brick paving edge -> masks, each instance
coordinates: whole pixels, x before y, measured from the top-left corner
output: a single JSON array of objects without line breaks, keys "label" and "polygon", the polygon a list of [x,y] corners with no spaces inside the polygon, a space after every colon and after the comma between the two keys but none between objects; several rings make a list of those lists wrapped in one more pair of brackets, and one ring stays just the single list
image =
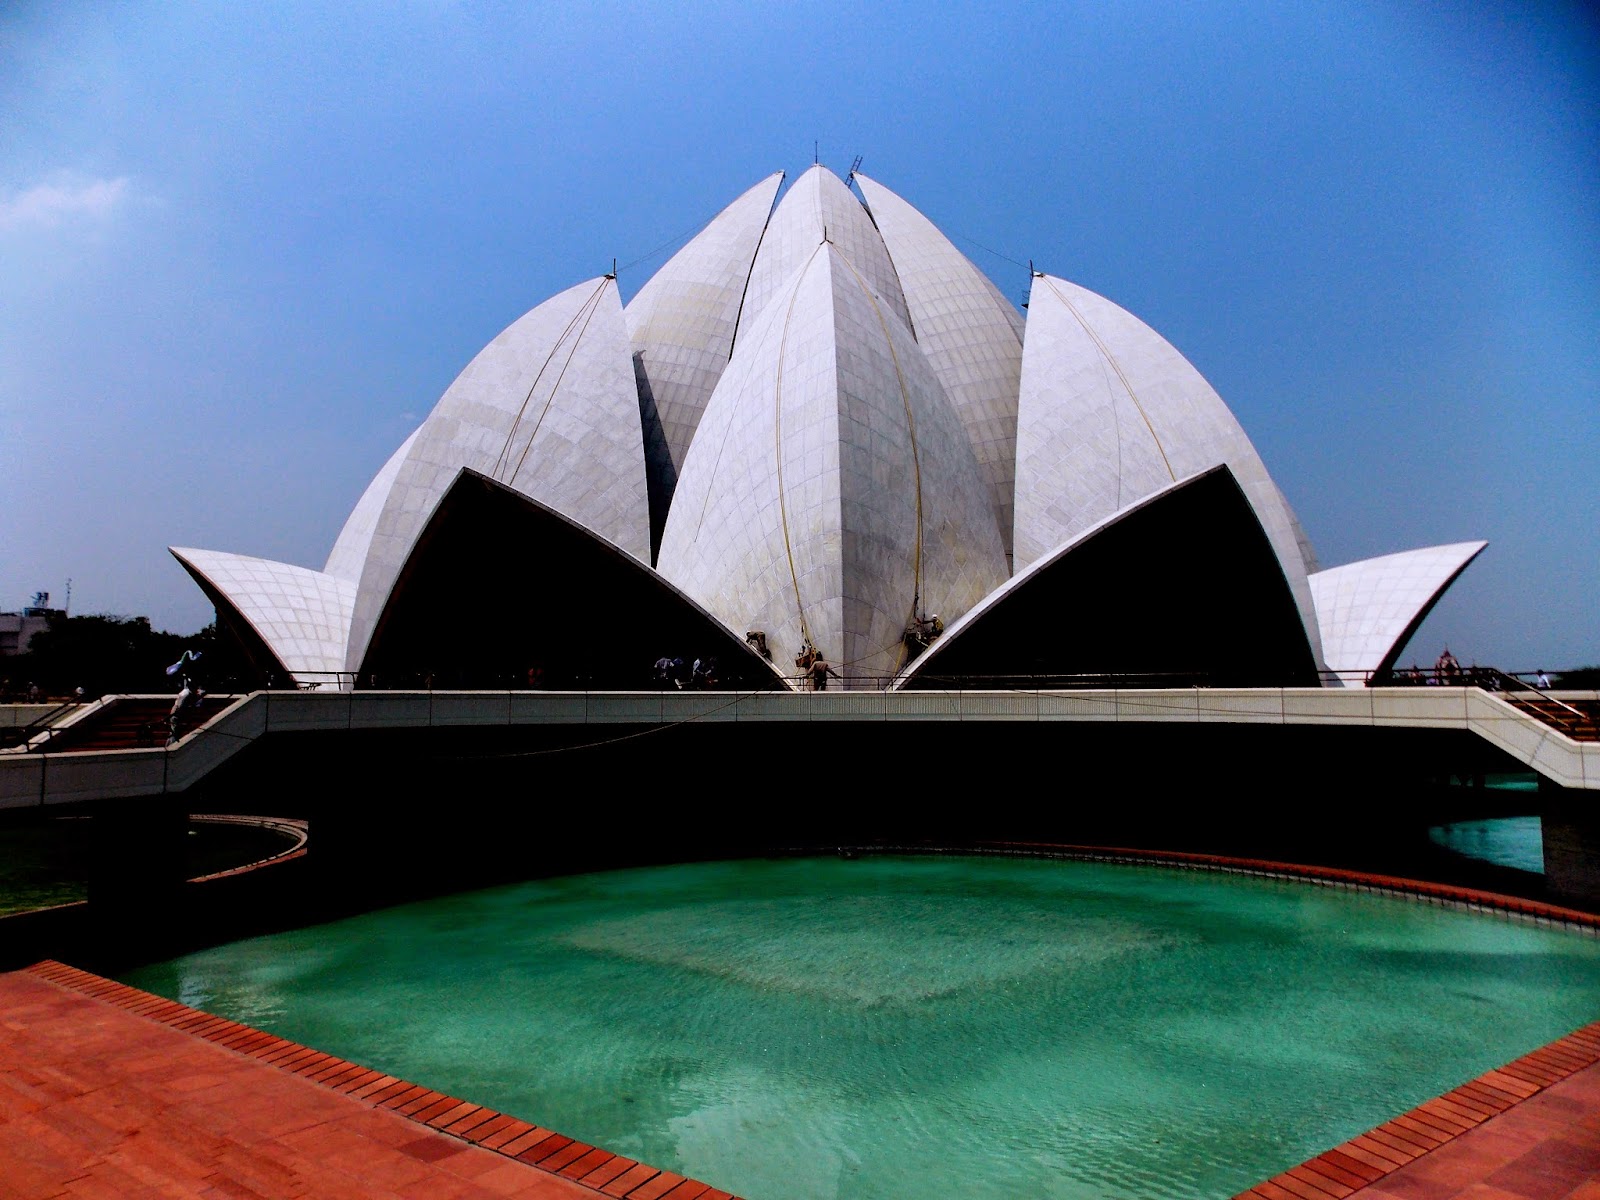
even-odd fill
[{"label": "brick paving edge", "polygon": [[[392,1110],[426,1130],[462,1141],[583,1186],[596,1194],[623,1199],[663,1176],[699,1186],[705,1199],[740,1200],[728,1193],[596,1148],[498,1112],[298,1044],[54,960],[42,960],[21,972],[82,996],[118,1007],[137,1017],[161,1024],[345,1095],[369,1107]],[[610,1190],[630,1174],[634,1176],[625,1191]],[[619,1161],[628,1164],[622,1171],[607,1170]],[[580,1161],[585,1165],[580,1176],[571,1171]]]}]

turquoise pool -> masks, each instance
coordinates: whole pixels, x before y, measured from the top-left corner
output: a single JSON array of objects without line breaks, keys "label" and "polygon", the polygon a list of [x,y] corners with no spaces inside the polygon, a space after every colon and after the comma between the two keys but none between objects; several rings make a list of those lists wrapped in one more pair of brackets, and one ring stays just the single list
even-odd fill
[{"label": "turquoise pool", "polygon": [[1429,829],[1429,837],[1435,843],[1465,856],[1537,874],[1544,874],[1542,822],[1539,816],[1506,817],[1457,822]]},{"label": "turquoise pool", "polygon": [[207,951],[123,975],[126,982],[512,1114],[756,1200],[916,1197],[1226,1197],[1484,1071],[1600,1016],[1600,941],[1401,900],[1213,874],[1041,860],[933,857],[740,861],[601,873],[472,892]]}]

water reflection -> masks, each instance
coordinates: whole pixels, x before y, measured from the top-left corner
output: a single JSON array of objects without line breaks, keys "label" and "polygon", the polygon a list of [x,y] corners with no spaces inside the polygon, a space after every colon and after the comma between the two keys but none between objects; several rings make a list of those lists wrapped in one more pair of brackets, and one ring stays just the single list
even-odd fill
[{"label": "water reflection", "polygon": [[1516,816],[1451,823],[1429,829],[1429,836],[1434,843],[1460,854],[1496,865],[1542,874],[1544,866],[1541,822],[1538,816]]}]

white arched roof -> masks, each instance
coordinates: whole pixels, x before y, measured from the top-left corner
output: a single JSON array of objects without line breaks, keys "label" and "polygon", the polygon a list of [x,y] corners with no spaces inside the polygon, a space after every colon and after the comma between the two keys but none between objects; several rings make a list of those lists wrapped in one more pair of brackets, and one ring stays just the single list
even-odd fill
[{"label": "white arched roof", "polygon": [[1015,478],[1017,404],[1022,361],[1023,321],[1019,312],[999,291],[923,214],[890,190],[858,173],[856,178],[887,249],[904,292],[916,339],[961,419],[990,490],[991,500],[1008,554],[1011,548]]},{"label": "white arched roof", "polygon": [[1450,584],[1488,544],[1480,540],[1424,548],[1376,557],[1317,572],[1309,577],[1321,629],[1323,649],[1328,669],[1338,673],[1345,683],[1362,684],[1370,673],[1391,666],[1393,658]]},{"label": "white arched roof", "polygon": [[1309,587],[1299,526],[1247,435],[1210,384],[1173,346],[1134,316],[1107,299],[1062,279],[1036,272],[1030,296],[1018,410],[1015,557],[1017,570],[1123,507],[1186,476],[1225,463],[1233,473],[1273,545],[1293,593],[1316,658],[1321,662],[1317,619]]},{"label": "white arched roof", "polygon": [[354,582],[302,567],[236,554],[187,548],[170,548],[170,552],[206,590],[230,606],[236,617],[251,627],[299,684],[338,688],[356,590]]},{"label": "white arched roof", "polygon": [[900,323],[910,324],[905,300],[884,242],[861,203],[836,175],[819,165],[804,172],[789,188],[769,221],[753,266],[736,337],[743,336],[825,238],[863,276]]},{"label": "white arched roof", "polygon": [[952,621],[1005,578],[1004,552],[981,477],[958,418],[909,332],[866,278],[831,243],[818,243],[737,347],[687,457],[663,540],[659,564],[662,573],[735,630],[762,629],[780,666],[787,667],[801,648],[802,621],[814,644],[850,679],[893,675],[903,658],[901,637],[919,596],[922,609]]},{"label": "white arched roof", "polygon": [[493,339],[456,378],[425,422],[400,467],[375,526],[356,598],[346,663],[356,670],[400,571],[439,500],[465,466],[560,511],[641,560],[649,562],[649,512],[637,396],[626,329],[614,280],[606,276],[575,286],[536,307]]},{"label": "white arched roof", "polygon": [[391,456],[366,488],[346,521],[325,564],[324,573],[355,583],[359,581],[377,522],[402,464],[418,436],[420,429],[413,432]]},{"label": "white arched roof", "polygon": [[737,321],[756,252],[784,174],[777,172],[753,186],[726,208],[652,276],[628,304],[624,313],[638,369],[654,400],[663,429],[674,473],[679,470],[705,407],[730,357]]},{"label": "white arched roof", "polygon": [[[1273,568],[1280,565],[1315,663],[1357,674],[1385,664],[1481,542],[1406,553],[1323,571],[1295,514],[1224,401],[1174,347],[1117,304],[1060,278],[1034,273],[1027,318],[918,210],[874,180],[858,176],[865,204],[833,173],[814,165],[780,196],[782,174],[769,176],[734,200],[647,281],[624,312],[612,276],[591,280],[547,300],[505,329],[466,366],[425,421],[377,473],[350,513],[321,572],[211,551],[174,551],[220,606],[300,671],[357,668],[445,492],[468,470],[557,513],[666,575],[733,629],[764,628],[781,665],[799,648],[802,621],[824,653],[862,680],[897,669],[903,625],[916,609],[953,624],[1012,574],[1187,478],[1225,466],[1271,548],[1252,542],[1248,572],[1289,619]],[[456,555],[446,575],[522,551],[445,521]],[[1224,522],[1198,520],[1173,542],[1213,546]],[[1054,582],[1080,569],[1063,560]]]}]

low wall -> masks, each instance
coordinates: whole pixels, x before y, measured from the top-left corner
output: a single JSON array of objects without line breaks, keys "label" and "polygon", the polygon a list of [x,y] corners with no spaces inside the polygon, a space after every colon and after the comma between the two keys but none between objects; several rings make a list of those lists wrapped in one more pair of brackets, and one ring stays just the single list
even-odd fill
[{"label": "low wall", "polygon": [[[1501,696],[1474,688],[1204,689],[1066,691],[743,693],[715,692],[259,692],[241,698],[207,724],[170,747],[57,754],[0,753],[0,808],[73,803],[187,791],[262,736],[298,733],[344,736],[355,732],[554,728],[598,742],[616,738],[619,726],[646,729],[725,725],[799,734],[819,726],[862,725],[892,740],[901,736],[887,726],[1001,724],[1097,727],[1136,725],[1145,728],[1264,726],[1388,730],[1456,730],[1480,739],[1566,789],[1600,790],[1600,744],[1578,743],[1509,704]],[[1168,769],[1171,764],[1138,763],[1138,770]]]},{"label": "low wall", "polygon": [[0,728],[14,728],[28,725],[59,707],[57,702],[47,704],[0,704]]}]

